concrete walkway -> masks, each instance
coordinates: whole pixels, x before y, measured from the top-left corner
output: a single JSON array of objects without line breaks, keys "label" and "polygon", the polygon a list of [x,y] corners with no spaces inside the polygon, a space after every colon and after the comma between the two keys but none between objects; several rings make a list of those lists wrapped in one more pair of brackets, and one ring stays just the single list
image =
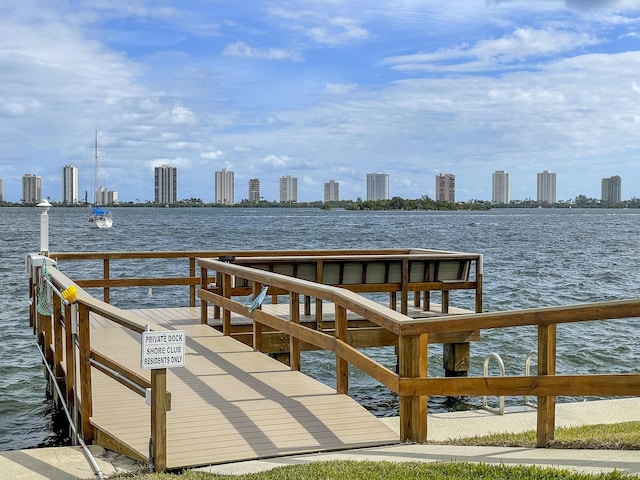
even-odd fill
[{"label": "concrete walkway", "polygon": [[[340,460],[409,462],[459,461],[511,465],[534,465],[572,470],[587,473],[602,473],[616,470],[627,473],[640,475],[640,451],[618,450],[580,450],[533,448],[493,447],[473,447],[425,444],[401,444],[390,446],[260,460],[213,466],[198,469],[209,472],[231,475],[236,475],[267,470],[281,466],[319,461]],[[482,410],[432,414],[428,415],[428,441],[441,441],[495,433],[515,433],[536,430],[536,411],[532,409],[508,409],[502,416]],[[640,398],[630,398],[576,403],[556,404],[556,427],[560,427],[640,421]],[[395,430],[399,432],[399,418],[382,419]]]},{"label": "concrete walkway", "polygon": [[[293,456],[233,463],[206,467],[197,469],[220,474],[236,475],[273,469],[280,466],[332,460],[378,461],[383,460],[395,462],[416,461],[424,462],[445,461],[459,461],[513,465],[535,465],[593,473],[601,473],[616,470],[640,476],[640,451],[605,450],[601,451],[534,448],[492,447],[469,447],[428,444],[424,445],[401,444],[384,447],[378,447],[337,452]],[[0,478],[27,480],[49,480],[96,479],[79,446],[0,452]],[[502,416],[483,411],[474,411],[433,414],[428,415],[428,440],[439,441],[500,432],[518,432],[536,430],[536,412],[531,409],[510,409]],[[556,427],[633,421],[640,421],[640,398],[632,398],[565,404],[558,404],[556,408]],[[117,472],[133,471],[144,467],[126,458],[95,446],[90,446],[105,479]],[[399,423],[397,418],[383,419],[389,425],[397,430]]]}]

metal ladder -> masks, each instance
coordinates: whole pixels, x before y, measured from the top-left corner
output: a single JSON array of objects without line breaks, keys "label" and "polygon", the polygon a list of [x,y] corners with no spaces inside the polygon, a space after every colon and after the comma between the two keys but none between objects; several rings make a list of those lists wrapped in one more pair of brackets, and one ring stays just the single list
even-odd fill
[{"label": "metal ladder", "polygon": [[[483,372],[485,377],[488,377],[489,364],[491,359],[495,359],[498,363],[501,377],[505,376],[505,368],[504,363],[500,355],[494,352],[490,352],[484,359]],[[499,396],[499,408],[491,407],[488,404],[488,396],[483,396],[483,400],[482,409],[501,415],[504,415],[504,396]],[[530,351],[527,356],[525,362],[525,376],[530,376],[530,373],[532,358],[537,355],[537,351]],[[524,406],[533,408],[537,408],[537,404],[529,401],[529,395],[524,395]]]}]

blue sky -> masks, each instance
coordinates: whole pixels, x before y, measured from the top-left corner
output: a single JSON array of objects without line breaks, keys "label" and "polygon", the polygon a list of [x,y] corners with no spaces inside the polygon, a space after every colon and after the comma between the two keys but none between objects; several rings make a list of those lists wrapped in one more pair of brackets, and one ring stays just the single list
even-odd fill
[{"label": "blue sky", "polygon": [[512,199],[536,198],[536,173],[549,169],[557,174],[557,199],[569,200],[580,194],[599,198],[601,178],[621,175],[623,199],[640,196],[640,0],[531,1],[487,0],[314,1],[116,0],[0,0],[0,169],[5,201],[21,201],[21,177],[28,172],[42,177],[43,195],[60,201],[62,167],[70,162],[79,168],[81,197],[93,188],[93,145],[95,129],[99,131],[100,184],[119,192],[120,201],[153,200],[153,167],[167,163],[178,168],[178,197],[214,201],[214,171],[226,168],[235,171],[235,201],[247,198],[248,179],[258,177],[265,200],[278,200],[278,179],[285,174],[298,177],[299,201],[321,200],[324,181],[336,180],[343,199],[366,198],[366,173],[383,172],[390,175],[390,195],[407,198],[434,197],[435,174],[454,173],[457,200],[491,200],[491,175],[496,169],[510,172]]}]

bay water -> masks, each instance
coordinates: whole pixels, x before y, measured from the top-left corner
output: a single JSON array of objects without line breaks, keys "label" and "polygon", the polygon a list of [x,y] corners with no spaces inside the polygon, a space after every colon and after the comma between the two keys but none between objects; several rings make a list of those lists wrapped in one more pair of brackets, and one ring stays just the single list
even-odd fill
[{"label": "bay water", "polygon": [[[295,208],[172,208],[114,207],[114,227],[110,230],[89,229],[86,208],[53,207],[50,211],[50,251],[130,251],[355,248],[427,248],[484,254],[484,311],[496,311],[623,299],[640,297],[640,211],[631,209],[494,209],[487,211],[424,212],[327,210]],[[0,451],[60,444],[65,436],[46,396],[42,360],[29,324],[28,279],[24,264],[26,252],[39,252],[39,210],[35,207],[6,207],[0,208],[0,431]],[[636,318],[621,321],[568,324],[558,326],[558,374],[637,372],[640,361],[640,322]],[[532,326],[520,328],[482,331],[481,340],[471,345],[471,375],[481,375],[485,356],[494,351],[502,357],[508,375],[523,375],[526,355],[537,348],[536,331]],[[397,397],[356,369],[350,370],[350,394],[378,416],[397,415]],[[187,305],[186,292],[156,287],[150,293],[147,288],[111,289],[112,303],[123,308],[137,308]],[[112,275],[144,276],[139,269],[152,276],[187,275],[189,269],[183,259],[181,264],[171,261],[112,263]],[[334,356],[312,351],[303,355],[303,372],[334,386]],[[434,397],[429,400],[430,412],[480,407],[482,399],[475,397],[456,399]],[[429,375],[442,376],[442,346],[429,346]],[[378,361],[392,368],[396,361],[393,347],[368,350]],[[473,295],[453,291],[451,305],[473,309]],[[67,262],[59,267],[70,276],[88,276],[78,264]],[[507,398],[507,405],[522,404],[523,398]],[[584,398],[563,398],[558,401],[580,401]]]}]

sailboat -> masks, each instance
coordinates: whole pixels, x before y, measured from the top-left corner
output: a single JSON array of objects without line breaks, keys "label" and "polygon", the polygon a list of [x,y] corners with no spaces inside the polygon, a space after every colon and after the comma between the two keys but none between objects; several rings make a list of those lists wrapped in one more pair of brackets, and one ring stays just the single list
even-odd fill
[{"label": "sailboat", "polygon": [[88,219],[90,227],[101,229],[110,229],[113,225],[113,221],[111,213],[112,211],[100,208],[98,200],[98,133],[96,129],[95,142],[95,150],[94,173],[94,203],[90,214],[89,215]]}]

